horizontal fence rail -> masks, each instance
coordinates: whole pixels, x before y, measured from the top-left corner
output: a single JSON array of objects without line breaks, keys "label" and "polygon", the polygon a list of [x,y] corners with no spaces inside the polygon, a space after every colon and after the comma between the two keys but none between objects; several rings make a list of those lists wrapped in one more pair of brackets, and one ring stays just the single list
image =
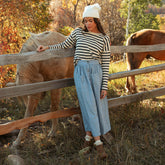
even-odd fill
[{"label": "horizontal fence rail", "polygon": [[32,62],[39,61],[47,60],[53,58],[59,58],[70,57],[74,55],[74,53],[75,49],[73,48],[69,48],[67,49],[59,49],[51,50],[47,50],[40,52],[34,51],[22,53],[16,54],[12,54],[0,55],[0,65],[16,64],[20,64]]},{"label": "horizontal fence rail", "polygon": [[165,87],[161,87],[163,88],[160,88],[148,91],[138,93],[130,95],[124,96],[119,97],[115,98],[108,99],[108,103],[109,107],[110,108],[122,105],[131,103],[141,101],[143,100],[152,98],[165,95]]},{"label": "horizontal fence rail", "polygon": [[137,69],[126,71],[114,73],[109,75],[109,80],[110,80],[126,77],[136,75],[147,73],[158,71],[165,70],[165,63],[163,63],[163,64],[151,66],[138,69]]},{"label": "horizontal fence rail", "polygon": [[[74,80],[73,78],[69,78],[67,79],[55,80],[42,82],[30,84],[20,85],[11,87],[1,88],[0,89],[0,99],[2,99],[10,97],[15,97],[22,96],[30,94],[33,94],[41,92],[48,91],[53,89],[57,89],[66,87],[73,86],[74,84]],[[109,75],[109,80],[115,80],[113,79],[123,78],[129,76],[141,74],[157,71],[164,70],[165,68],[165,64],[159,64],[161,65],[157,65],[143,68],[139,69],[133,69],[135,70],[121,72],[115,73]]]},{"label": "horizontal fence rail", "polygon": [[154,45],[138,45],[122,46],[111,46],[111,52],[114,53],[123,53],[127,52],[129,53],[133,53],[138,52],[136,53],[145,52],[160,51],[161,51],[165,50],[165,44],[156,44]]},{"label": "horizontal fence rail", "polygon": [[32,123],[37,122],[45,122],[51,119],[56,118],[68,117],[73,115],[76,114],[80,114],[80,112],[79,108],[70,108],[72,109],[60,110],[53,112],[51,112],[40,115],[33,116],[11,122],[4,124],[0,124],[0,135],[6,134],[9,133],[14,130],[19,129],[25,128],[30,126]]},{"label": "horizontal fence rail", "polygon": [[27,95],[32,94],[38,93],[55,89],[57,89],[72,86],[74,85],[74,80],[73,78],[69,78],[67,79],[55,80],[42,82],[29,84],[14,86],[12,87],[0,88],[0,99],[11,97],[15,97]]},{"label": "horizontal fence rail", "polygon": [[[22,64],[27,62],[31,62],[47,60],[51,58],[57,58],[70,57],[74,55],[75,49],[73,48],[69,48],[67,49],[63,49],[47,50],[40,52],[35,51],[22,53],[16,54],[12,54],[0,55],[0,65],[17,64]],[[111,46],[111,52],[113,53],[136,52],[143,52],[160,51],[165,50],[165,44],[157,44],[155,45],[140,45],[122,46]]]}]

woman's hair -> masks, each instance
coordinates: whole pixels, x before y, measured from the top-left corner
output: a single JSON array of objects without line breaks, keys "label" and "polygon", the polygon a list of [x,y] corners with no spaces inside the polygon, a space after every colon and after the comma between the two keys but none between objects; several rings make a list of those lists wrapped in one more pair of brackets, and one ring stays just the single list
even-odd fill
[{"label": "woman's hair", "polygon": [[[106,33],[105,33],[100,21],[98,18],[93,18],[95,23],[96,23],[97,27],[97,28],[101,34],[102,33],[104,35],[106,35]],[[86,32],[88,32],[88,30],[84,23],[84,18],[82,22],[84,24],[84,28],[81,28]]]}]

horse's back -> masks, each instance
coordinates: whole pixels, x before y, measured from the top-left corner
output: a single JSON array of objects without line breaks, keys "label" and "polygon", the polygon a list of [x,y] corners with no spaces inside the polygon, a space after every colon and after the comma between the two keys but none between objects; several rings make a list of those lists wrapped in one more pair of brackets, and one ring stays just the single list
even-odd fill
[{"label": "horse's back", "polygon": [[158,30],[148,29],[144,29],[139,31],[138,31],[133,34],[129,37],[127,41],[127,45],[151,45],[165,43],[165,30]]}]

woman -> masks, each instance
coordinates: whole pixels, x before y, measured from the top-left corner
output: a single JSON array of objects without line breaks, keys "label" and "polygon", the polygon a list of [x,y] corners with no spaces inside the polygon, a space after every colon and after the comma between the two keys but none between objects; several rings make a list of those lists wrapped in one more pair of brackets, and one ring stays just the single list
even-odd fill
[{"label": "woman", "polygon": [[103,159],[107,157],[106,153],[103,146],[103,142],[100,140],[100,136],[105,134],[110,131],[111,127],[110,124],[108,107],[107,96],[108,80],[110,57],[110,40],[108,36],[106,36],[99,20],[100,16],[99,16],[101,8],[98,3],[93,5],[86,6],[83,13],[83,17],[84,29],[80,28],[75,29],[71,34],[65,41],[61,43],[56,45],[42,46],[42,45],[37,48],[37,51],[43,51],[49,49],[67,48],[75,46],[76,48],[74,58],[74,63],[75,67],[74,72],[74,79],[78,97],[82,115],[84,126],[86,133],[84,147],[80,150],[80,154],[86,154],[91,150],[93,137],[95,141],[94,145],[100,158]]}]

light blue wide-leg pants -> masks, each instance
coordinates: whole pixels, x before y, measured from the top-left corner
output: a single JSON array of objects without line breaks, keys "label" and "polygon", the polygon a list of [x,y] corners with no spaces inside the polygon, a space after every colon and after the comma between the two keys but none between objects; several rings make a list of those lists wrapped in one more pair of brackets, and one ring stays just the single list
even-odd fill
[{"label": "light blue wide-leg pants", "polygon": [[90,131],[94,137],[106,134],[111,128],[109,116],[108,105],[107,97],[103,98],[105,99],[100,99],[102,80],[102,70],[101,66],[97,60],[88,60],[90,61],[84,60],[79,60],[77,64],[74,71],[74,79],[78,98],[82,115],[85,131]]}]

